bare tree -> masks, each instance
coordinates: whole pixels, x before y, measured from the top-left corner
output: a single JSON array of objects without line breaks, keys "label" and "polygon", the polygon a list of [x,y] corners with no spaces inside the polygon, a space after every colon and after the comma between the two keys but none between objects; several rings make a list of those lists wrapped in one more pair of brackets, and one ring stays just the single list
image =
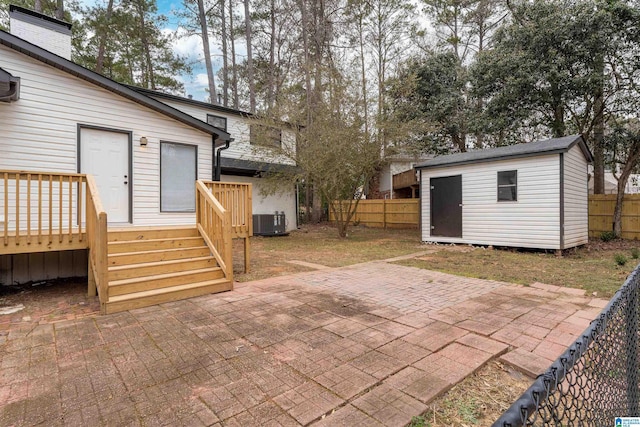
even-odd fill
[{"label": "bare tree", "polygon": [[222,80],[223,104],[225,107],[228,106],[229,97],[228,96],[229,77],[228,68],[228,47],[227,43],[228,39],[228,35],[226,23],[226,0],[220,0],[221,35],[222,53],[223,57]]},{"label": "bare tree", "polygon": [[247,46],[247,75],[249,91],[249,97],[250,111],[255,113],[256,109],[255,87],[252,48],[252,36],[251,21],[249,0],[244,0],[245,26],[245,35]]},{"label": "bare tree", "polygon": [[113,0],[109,0],[107,6],[106,12],[105,14],[104,21],[101,26],[100,24],[98,38],[99,38],[97,58],[96,61],[96,67],[95,71],[98,73],[103,73],[105,50],[106,42],[109,35],[108,29],[111,18],[113,11]]},{"label": "bare tree", "polygon": [[199,21],[201,29],[201,36],[203,44],[203,50],[205,63],[207,72],[210,101],[213,105],[217,103],[217,96],[211,55],[210,51],[208,26],[207,19],[207,15],[203,0],[197,0]]},{"label": "bare tree", "polygon": [[238,109],[239,107],[238,79],[236,56],[235,43],[235,30],[233,21],[234,15],[233,0],[229,0],[229,29],[231,53],[232,81],[233,108]]}]

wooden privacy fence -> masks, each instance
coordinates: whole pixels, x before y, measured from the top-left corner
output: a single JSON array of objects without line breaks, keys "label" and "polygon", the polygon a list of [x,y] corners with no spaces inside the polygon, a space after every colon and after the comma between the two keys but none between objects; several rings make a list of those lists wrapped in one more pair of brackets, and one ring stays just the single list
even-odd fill
[{"label": "wooden privacy fence", "polygon": [[[417,229],[419,226],[419,214],[420,210],[419,205],[420,199],[375,199],[373,200],[360,200],[355,214],[352,219],[352,223],[360,224],[371,227],[386,228],[413,228]],[[332,209],[329,209],[329,220],[334,222],[336,219]],[[339,202],[334,202],[335,207]]]},{"label": "wooden privacy fence", "polygon": [[[616,201],[616,194],[607,194],[605,195],[589,195],[589,237],[598,237],[604,232],[613,231],[613,217]],[[622,220],[622,238],[629,239],[640,239],[640,194],[626,194],[623,199]]]}]

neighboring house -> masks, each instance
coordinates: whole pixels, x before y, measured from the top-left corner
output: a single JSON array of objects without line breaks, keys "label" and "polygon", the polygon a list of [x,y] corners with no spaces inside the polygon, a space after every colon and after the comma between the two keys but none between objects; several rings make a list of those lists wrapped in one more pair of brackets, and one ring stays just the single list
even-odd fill
[{"label": "neighboring house", "polygon": [[[248,140],[248,127],[241,112],[128,87],[91,71],[70,61],[71,25],[23,8],[10,6],[11,34],[0,30],[0,169],[6,171],[41,171],[61,174],[60,181],[41,188],[61,188],[38,208],[38,215],[44,214],[57,229],[68,227],[71,242],[76,227],[85,221],[78,221],[76,211],[84,216],[86,195],[78,194],[75,185],[84,185],[83,177],[77,184],[71,183],[74,172],[94,176],[110,227],[196,226],[196,180],[213,180],[217,165],[221,165],[222,180],[250,182],[260,188],[259,171],[271,165],[294,166],[292,162],[269,156],[265,162],[260,150],[253,150]],[[0,223],[3,227],[5,246],[0,256],[0,283],[36,280],[65,275],[85,275],[87,270],[87,250],[34,254],[62,244],[34,247],[22,246],[30,255],[11,253],[11,230],[24,228],[28,218],[35,222],[36,212],[24,213],[30,207],[24,198],[30,184],[21,183],[15,188],[5,172],[1,192]],[[295,189],[292,185],[279,194],[263,197],[258,189],[253,191],[253,205],[256,213],[286,212],[290,229],[295,227]],[[87,247],[80,228],[80,242],[74,241],[67,249]],[[228,146],[221,164],[216,162],[216,152]],[[79,206],[60,209],[59,219],[54,205],[68,203]],[[37,179],[53,183],[53,177],[45,175]],[[20,215],[5,219],[6,213],[19,211]],[[290,145],[296,142],[287,134],[283,139]],[[23,237],[14,236],[17,250]],[[68,188],[63,179],[69,179],[69,197],[64,192]],[[217,121],[207,120],[207,113],[217,117]],[[227,125],[225,130],[221,123],[223,117]]]},{"label": "neighboring house", "polygon": [[276,154],[282,147],[284,152],[291,153],[295,152],[295,133],[284,123],[281,129],[272,129],[273,138],[257,138],[255,129],[261,125],[252,122],[253,115],[250,113],[177,96],[130,86],[133,90],[157,100],[229,133],[233,139],[229,146],[218,149],[220,160],[221,181],[245,182],[253,184],[253,213],[257,215],[275,214],[275,212],[284,213],[286,222],[286,231],[297,229],[297,195],[295,185],[284,186],[275,191],[272,184],[263,182],[262,173],[269,171],[275,172],[295,168],[296,164],[291,158]]},{"label": "neighboring house", "polygon": [[574,135],[555,139],[437,157],[415,167],[421,173],[421,220],[422,240],[428,242],[442,242],[560,250],[586,244],[588,240],[588,164],[592,162],[592,156],[581,135]]},{"label": "neighboring house", "polygon": [[[617,194],[618,181],[616,177],[613,173],[609,171],[605,171],[604,176],[604,194]],[[640,174],[631,174],[629,177],[627,184],[626,182],[624,193],[627,194],[636,194],[640,193]],[[593,172],[590,170],[589,187],[589,194],[594,194]],[[618,172],[618,176],[620,175]]]},{"label": "neighboring house", "polygon": [[415,165],[427,160],[432,156],[414,156],[406,154],[397,154],[386,158],[384,163],[380,168],[378,173],[374,178],[367,194],[367,199],[385,199],[408,198],[415,198],[419,197],[419,186]]}]

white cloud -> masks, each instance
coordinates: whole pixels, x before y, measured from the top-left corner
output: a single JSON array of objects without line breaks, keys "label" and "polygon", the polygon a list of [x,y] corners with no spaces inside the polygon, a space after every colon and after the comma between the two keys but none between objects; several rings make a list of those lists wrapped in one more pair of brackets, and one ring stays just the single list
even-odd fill
[{"label": "white cloud", "polygon": [[[187,58],[191,61],[201,61],[202,59],[203,46],[201,37],[197,35],[188,35],[184,30],[179,28],[177,32],[178,37],[173,40],[172,46],[173,50],[176,54]],[[176,30],[166,28],[161,31],[169,35],[176,34]]]},{"label": "white cloud", "polygon": [[207,86],[208,86],[208,78],[207,74],[203,73],[197,73],[195,77],[195,83],[200,85]]}]

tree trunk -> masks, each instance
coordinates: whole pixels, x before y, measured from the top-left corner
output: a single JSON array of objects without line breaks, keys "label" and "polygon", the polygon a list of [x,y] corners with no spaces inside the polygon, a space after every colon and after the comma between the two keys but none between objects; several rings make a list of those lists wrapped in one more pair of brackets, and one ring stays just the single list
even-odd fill
[{"label": "tree trunk", "polygon": [[37,12],[42,13],[42,1],[40,0],[35,0],[34,6],[34,10]]},{"label": "tree trunk", "polygon": [[232,80],[232,88],[233,104],[233,108],[238,109],[239,107],[238,81],[237,70],[236,56],[235,49],[235,39],[233,19],[233,12],[234,14],[233,5],[233,0],[229,0],[229,27],[231,54]]},{"label": "tree trunk", "polygon": [[322,218],[322,197],[317,185],[313,185],[312,189],[313,189],[312,217],[312,221],[315,223],[321,222]]},{"label": "tree trunk", "polygon": [[223,105],[227,108],[229,99],[228,98],[229,77],[228,68],[228,48],[227,43],[228,35],[226,25],[226,14],[225,10],[226,0],[221,0],[221,10],[220,8],[221,16],[221,38],[222,44],[223,66],[222,79],[223,101]]},{"label": "tree trunk", "polygon": [[640,142],[635,142],[629,152],[621,174],[618,180],[617,187],[616,204],[614,210],[614,219],[613,230],[616,237],[620,239],[622,231],[621,218],[622,214],[624,190],[631,174],[636,167],[640,158]]},{"label": "tree trunk", "polygon": [[[605,170],[604,159],[604,97],[603,79],[600,80],[594,95],[594,130],[593,134],[594,176],[594,194],[604,194],[605,189],[604,170]],[[599,56],[596,60],[595,66],[599,73],[604,74],[604,59]]]},{"label": "tree trunk", "polygon": [[307,10],[305,0],[299,0],[301,14],[302,34],[304,61],[305,86],[306,120],[306,126],[309,130],[312,123],[311,100],[312,95],[311,80],[311,69],[309,47],[309,37],[308,33],[309,29],[309,19]]},{"label": "tree trunk", "polygon": [[152,59],[146,32],[147,31],[144,11],[141,2],[143,0],[138,0],[136,3],[136,7],[139,15],[140,23],[140,40],[142,47],[144,57],[143,62],[145,66],[143,70],[143,85],[148,89],[156,90],[154,70]]},{"label": "tree trunk", "polygon": [[311,206],[312,208],[311,197],[312,193],[311,188],[309,181],[309,180],[308,176],[305,180],[305,223],[309,223],[311,219]]},{"label": "tree trunk", "polygon": [[197,0],[200,25],[201,29],[201,35],[203,43],[204,58],[207,72],[209,93],[210,97],[210,103],[214,104],[218,103],[215,84],[215,78],[213,72],[209,42],[208,26],[204,4],[204,0]]},{"label": "tree trunk", "polygon": [[108,28],[111,20],[111,16],[113,11],[113,0],[109,0],[107,6],[105,21],[101,27],[100,32],[101,32],[100,37],[95,71],[100,74],[103,72],[105,51],[106,41],[109,34]]},{"label": "tree trunk", "polygon": [[57,0],[57,4],[55,12],[55,18],[61,20],[65,19],[64,18],[64,0]]},{"label": "tree trunk", "polygon": [[250,112],[255,113],[256,109],[255,89],[254,78],[254,74],[252,52],[252,36],[251,21],[249,5],[249,0],[244,0],[245,24],[245,34],[247,46],[247,71],[249,94]]},{"label": "tree trunk", "polygon": [[268,84],[267,93],[267,107],[270,112],[274,106],[276,94],[275,91],[276,72],[275,61],[276,30],[275,13],[276,15],[275,4],[275,0],[271,0],[270,5],[270,32],[271,30],[270,39],[269,62]]},{"label": "tree trunk", "polygon": [[369,130],[368,107],[367,88],[366,69],[365,62],[364,41],[364,37],[363,12],[359,10],[358,18],[359,46],[360,54],[361,82],[363,94],[363,109],[364,129],[366,137],[369,138]]}]

